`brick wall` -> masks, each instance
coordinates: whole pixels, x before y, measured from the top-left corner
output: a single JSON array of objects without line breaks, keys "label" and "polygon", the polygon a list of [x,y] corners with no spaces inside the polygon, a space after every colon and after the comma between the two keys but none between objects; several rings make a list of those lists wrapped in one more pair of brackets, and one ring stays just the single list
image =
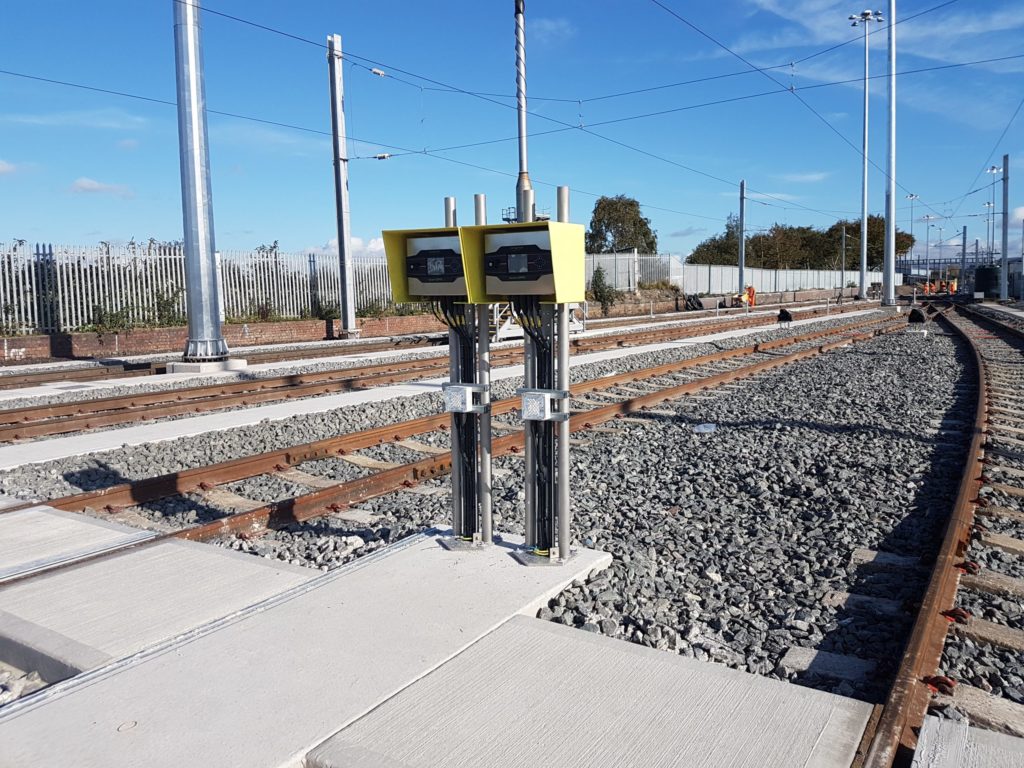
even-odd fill
[{"label": "brick wall", "polygon": [[[175,353],[183,350],[187,339],[187,329],[183,327],[135,329],[127,333],[112,334],[82,333],[4,337],[0,349],[4,362],[62,357],[83,358],[140,355],[166,352]],[[225,324],[222,329],[229,348],[236,349],[254,345],[316,341],[339,337],[340,321],[300,320],[268,323]],[[361,338],[439,332],[446,330],[431,314],[410,316],[357,319]]]}]

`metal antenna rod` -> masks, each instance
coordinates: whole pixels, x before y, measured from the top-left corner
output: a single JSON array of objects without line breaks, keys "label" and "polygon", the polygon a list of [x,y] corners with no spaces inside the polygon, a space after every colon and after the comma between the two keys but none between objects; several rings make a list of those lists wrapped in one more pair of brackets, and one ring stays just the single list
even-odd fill
[{"label": "metal antenna rod", "polygon": [[188,338],[183,357],[184,362],[220,361],[228,358],[228,348],[222,334],[212,203],[201,35],[199,20],[200,9],[199,0],[188,3],[173,0],[177,103],[182,199]]},{"label": "metal antenna rod", "polygon": [[526,84],[525,31],[525,0],[515,0],[515,44],[516,66],[516,88],[518,124],[519,174],[517,180],[516,190],[517,222],[534,221],[533,191],[528,172],[527,149],[527,113]]}]

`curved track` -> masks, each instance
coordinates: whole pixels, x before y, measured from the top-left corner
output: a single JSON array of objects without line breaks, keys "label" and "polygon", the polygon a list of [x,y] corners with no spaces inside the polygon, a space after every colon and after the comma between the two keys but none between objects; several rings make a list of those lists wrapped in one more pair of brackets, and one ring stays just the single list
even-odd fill
[{"label": "curved track", "polygon": [[[1024,568],[1024,540],[990,530],[993,521],[1021,524],[1024,519],[1024,469],[1024,421],[1019,414],[1024,400],[1024,333],[967,307],[958,307],[955,313],[943,314],[942,321],[969,344],[975,360],[979,395],[973,417],[972,438],[956,501],[915,625],[863,765],[874,768],[908,764],[916,748],[919,731],[929,709],[953,706],[975,725],[1024,737],[1024,706],[949,676],[943,666],[943,652],[948,643],[965,640],[980,646],[990,645],[1024,655],[1024,631],[977,617],[960,605],[963,590],[1020,600],[1024,595],[1024,580],[985,568],[970,559],[977,547],[991,547],[1020,559]],[[979,523],[979,515],[990,523]]]}]

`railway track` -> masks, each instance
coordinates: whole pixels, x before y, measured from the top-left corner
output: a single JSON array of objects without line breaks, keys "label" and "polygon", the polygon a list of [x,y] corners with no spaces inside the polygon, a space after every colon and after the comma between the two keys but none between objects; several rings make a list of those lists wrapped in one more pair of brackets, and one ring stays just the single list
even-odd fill
[{"label": "railway track", "polygon": [[[347,509],[360,501],[407,488],[448,473],[451,466],[450,452],[436,441],[423,441],[425,435],[446,429],[450,415],[440,414],[324,440],[49,501],[47,505],[60,510],[97,514],[113,521],[147,525],[133,507],[184,494],[194,494],[212,508],[230,510],[174,531],[156,525],[158,536],[96,555],[7,575],[1,586],[172,538],[206,541],[236,534],[254,536],[265,530],[299,524],[330,514],[344,515]],[[737,380],[755,376],[828,351],[906,327],[903,319],[876,317],[828,329],[573,384],[572,431],[600,428],[601,424],[665,402]],[[231,483],[260,475],[273,475],[309,489],[306,493],[269,503],[237,495],[228,488]],[[519,453],[522,447],[521,427],[511,418],[519,400],[507,399],[493,402],[494,430],[499,435],[492,444],[493,457]],[[340,482],[307,471],[307,462],[321,462],[326,459],[355,464],[360,476]],[[359,452],[386,444],[396,444],[423,457],[407,463],[387,462]],[[0,511],[2,515],[32,506],[25,504]]]},{"label": "railway track", "polygon": [[[995,673],[969,679],[960,680],[954,668],[966,645],[991,658],[1009,658],[1008,674],[1019,674],[1024,666],[1024,625],[1019,616],[992,608],[1005,601],[1020,603],[1024,596],[1024,419],[1019,415],[1024,404],[1024,332],[967,307],[957,307],[955,312],[943,313],[941,321],[969,344],[975,361],[979,395],[970,426],[972,438],[957,497],[914,627],[863,764],[869,768],[909,765],[926,713],[952,707],[976,726],[1024,737],[1024,705],[1006,692],[1014,687]],[[978,606],[992,618],[975,613]]]},{"label": "railway track", "polygon": [[[36,405],[0,411],[0,443],[64,434],[139,422],[364,389],[448,374],[448,359],[440,356],[407,361],[345,368],[335,370],[295,374],[218,384],[79,400],[63,403]],[[765,318],[744,316],[700,324],[632,331],[619,334],[575,338],[571,340],[572,350],[577,353],[671,341],[718,331],[739,329],[765,325]],[[520,355],[517,349],[505,349],[492,352],[492,367],[518,362]],[[801,319],[825,316],[824,309],[799,313]],[[856,304],[837,311],[846,312],[863,309],[862,305]]]},{"label": "railway track", "polygon": [[[166,373],[168,363],[177,358],[169,358],[149,363],[110,363],[84,368],[49,370],[26,373],[18,371],[19,365],[0,365],[0,389],[25,388],[58,381],[97,381],[109,379],[147,376]],[[400,348],[413,349],[444,345],[447,337],[441,333],[399,337],[389,337],[378,340],[366,340],[355,346],[339,346],[335,344],[313,345],[298,349],[251,351],[242,346],[234,351],[237,355],[244,358],[251,364],[273,363],[299,359],[317,359]],[[740,308],[724,309],[673,313],[669,316],[633,317],[598,319],[592,321],[595,327],[626,327],[676,319],[708,318],[712,323],[720,317],[730,317],[745,314],[745,310]],[[763,306],[757,309],[773,311],[785,306],[790,309],[821,304],[816,300]],[[862,309],[875,304],[866,302],[850,303],[845,309]],[[835,307],[831,311],[843,311],[843,307]]]}]

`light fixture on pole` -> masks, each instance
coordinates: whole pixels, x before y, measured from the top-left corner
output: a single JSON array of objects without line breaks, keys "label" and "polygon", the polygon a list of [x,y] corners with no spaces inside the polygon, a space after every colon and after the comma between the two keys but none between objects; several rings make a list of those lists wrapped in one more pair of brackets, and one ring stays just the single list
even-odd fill
[{"label": "light fixture on pole", "polygon": [[935,226],[931,221],[938,217],[928,214],[922,217],[926,224],[926,246],[925,269],[925,275],[926,281],[930,276],[930,229]]},{"label": "light fixture on pole", "polygon": [[992,190],[992,197],[990,206],[986,203],[991,209],[991,237],[989,247],[990,258],[994,261],[995,245],[995,211],[996,181],[995,174],[1002,173],[1003,169],[994,165],[992,165],[984,171],[994,176],[991,184]]},{"label": "light fixture on pole", "polygon": [[911,262],[913,262],[914,245],[913,240],[914,214],[913,215],[914,207],[914,201],[920,199],[919,195],[911,193],[906,195],[906,199],[910,200],[910,209],[911,213],[910,218],[910,233],[912,240],[910,255]]},{"label": "light fixture on pole", "polygon": [[993,254],[993,241],[994,221],[994,202],[987,201],[982,204],[986,211],[986,248],[988,252],[989,260],[991,263]]},{"label": "light fixture on pole", "polygon": [[858,291],[858,298],[866,299],[868,227],[868,135],[869,113],[869,57],[868,28],[869,22],[880,22],[885,21],[880,11],[863,10],[859,15],[852,15],[848,17],[852,26],[864,26],[864,85],[863,108],[862,173],[862,202],[860,280]]}]

